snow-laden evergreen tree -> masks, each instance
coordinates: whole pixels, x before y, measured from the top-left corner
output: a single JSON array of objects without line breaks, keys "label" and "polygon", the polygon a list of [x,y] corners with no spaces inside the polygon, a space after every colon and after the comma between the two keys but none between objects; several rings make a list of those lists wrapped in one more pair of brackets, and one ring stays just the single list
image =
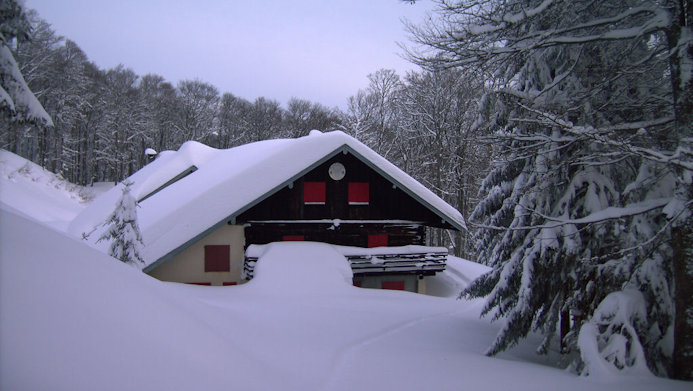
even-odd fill
[{"label": "snow-laden evergreen tree", "polygon": [[[456,1],[440,1],[440,19],[412,31],[417,41],[427,49],[411,55],[425,67],[475,67],[488,74],[493,91],[482,100],[480,123],[494,134],[495,167],[485,180],[481,192],[482,200],[471,217],[481,228],[478,234],[479,261],[491,265],[493,270],[473,283],[462,295],[488,298],[484,312],[505,323],[488,353],[493,355],[514,345],[533,330],[545,336],[537,351],[545,353],[554,339],[566,350],[591,348],[612,349],[616,344],[590,344],[587,334],[580,335],[581,325],[597,321],[607,334],[590,334],[601,341],[629,339],[619,352],[600,351],[597,358],[621,369],[643,367],[630,349],[642,348],[651,371],[686,378],[693,376],[693,348],[690,341],[693,311],[691,300],[693,225],[691,219],[693,156],[690,146],[693,112],[693,40],[690,2],[673,0],[570,1],[566,0]],[[614,292],[640,291],[645,307],[629,306],[613,316],[597,309]],[[622,333],[625,318],[630,322],[628,336]],[[611,353],[628,359],[611,361]],[[586,369],[585,361],[577,362],[578,369]]]},{"label": "snow-laden evergreen tree", "polygon": [[14,120],[31,122],[45,126],[52,126],[52,120],[41,105],[27,85],[12,52],[11,47],[19,40],[29,40],[30,25],[20,3],[14,0],[0,0],[0,109],[8,113]]},{"label": "snow-laden evergreen tree", "polygon": [[121,196],[113,212],[105,222],[106,230],[98,240],[99,241],[105,240],[110,241],[109,255],[123,262],[140,268],[144,263],[141,253],[143,243],[137,220],[137,202],[130,192],[131,183],[124,182]]}]

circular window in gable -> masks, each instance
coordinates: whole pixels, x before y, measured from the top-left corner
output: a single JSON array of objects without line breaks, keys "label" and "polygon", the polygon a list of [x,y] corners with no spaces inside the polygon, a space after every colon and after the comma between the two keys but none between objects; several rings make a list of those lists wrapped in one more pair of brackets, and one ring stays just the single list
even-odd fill
[{"label": "circular window in gable", "polygon": [[328,173],[331,179],[338,181],[344,178],[346,173],[346,169],[342,163],[336,162],[331,165],[328,170]]}]

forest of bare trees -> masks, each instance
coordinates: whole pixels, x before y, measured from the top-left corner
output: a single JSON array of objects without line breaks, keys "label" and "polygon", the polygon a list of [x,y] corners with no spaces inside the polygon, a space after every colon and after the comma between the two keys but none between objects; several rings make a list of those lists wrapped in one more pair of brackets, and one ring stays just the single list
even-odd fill
[{"label": "forest of bare trees", "polygon": [[[13,51],[26,82],[52,119],[52,126],[4,119],[0,136],[0,147],[25,157],[77,184],[88,185],[97,182],[122,180],[146,164],[145,150],[150,147],[156,151],[177,149],[184,141],[195,140],[217,148],[227,148],[259,140],[305,136],[313,129],[328,131],[338,129],[351,134],[408,172],[464,212],[470,212],[478,186],[488,164],[488,156],[483,147],[473,143],[476,99],[484,86],[456,70],[412,72],[402,77],[392,70],[381,69],[368,76],[368,86],[349,98],[346,110],[326,107],[319,103],[293,97],[284,106],[278,101],[263,97],[250,101],[229,92],[221,92],[214,86],[201,80],[182,80],[175,85],[156,74],[139,75],[122,65],[111,69],[99,69],[73,41],[57,35],[50,25],[32,10],[26,15],[31,27],[30,40],[15,40]],[[432,232],[432,242],[443,245],[454,244],[458,254],[468,254],[472,247],[466,235],[450,238],[446,232]]]},{"label": "forest of bare trees", "polygon": [[228,93],[220,93],[215,86],[200,80],[182,80],[175,85],[156,74],[140,75],[123,66],[100,70],[74,42],[59,35],[33,11],[28,13],[31,30],[31,40],[14,41],[14,56],[28,85],[53,120],[53,126],[44,126],[15,121],[5,122],[0,137],[0,146],[31,160],[75,183],[84,185],[101,181],[120,181],[146,164],[145,148],[151,148],[158,151],[176,149],[186,140],[196,140],[220,149],[268,138],[293,137],[313,128],[327,129],[336,127],[340,121],[338,111],[294,97],[284,110],[277,101],[260,97],[252,102]]}]

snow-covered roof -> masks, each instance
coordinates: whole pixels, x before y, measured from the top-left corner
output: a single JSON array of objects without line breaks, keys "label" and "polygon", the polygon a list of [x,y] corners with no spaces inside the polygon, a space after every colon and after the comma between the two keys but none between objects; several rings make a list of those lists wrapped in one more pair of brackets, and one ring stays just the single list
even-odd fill
[{"label": "snow-covered roof", "polygon": [[[185,142],[178,151],[164,151],[152,162],[127,179],[131,184],[131,194],[139,201],[138,220],[145,244],[143,255],[149,265],[203,234],[236,217],[256,204],[335,155],[344,151],[351,153],[434,212],[444,221],[461,230],[466,229],[463,215],[417,181],[359,141],[340,131],[326,132],[312,131],[308,136],[292,139],[281,139],[261,141],[223,150],[215,149],[196,142]],[[89,237],[89,242],[95,242],[101,225],[113,210],[121,194],[119,186],[103,194],[73,220],[67,231],[79,236],[93,232]]]}]

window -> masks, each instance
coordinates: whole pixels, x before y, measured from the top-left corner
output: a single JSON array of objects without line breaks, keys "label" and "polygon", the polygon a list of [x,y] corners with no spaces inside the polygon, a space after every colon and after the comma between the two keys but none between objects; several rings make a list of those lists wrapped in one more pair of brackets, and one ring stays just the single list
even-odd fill
[{"label": "window", "polygon": [[395,290],[405,290],[405,285],[404,281],[383,281],[381,287],[382,289]]},{"label": "window", "polygon": [[205,253],[205,272],[226,272],[230,271],[230,245],[207,245],[204,247]]},{"label": "window", "polygon": [[193,165],[170,180],[162,185],[158,188],[138,200],[138,202],[142,202],[170,185],[182,179],[196,171],[197,167]]},{"label": "window", "polygon": [[304,182],[304,204],[309,205],[325,205],[326,201],[326,186],[325,182]]},{"label": "window", "polygon": [[388,235],[386,234],[377,234],[373,235],[368,235],[368,242],[367,246],[368,248],[379,247],[384,247],[388,246]]},{"label": "window", "polygon": [[348,205],[369,205],[369,182],[352,182],[348,184]]},{"label": "window", "polygon": [[282,237],[282,241],[304,241],[305,239],[304,235],[285,235]]}]

